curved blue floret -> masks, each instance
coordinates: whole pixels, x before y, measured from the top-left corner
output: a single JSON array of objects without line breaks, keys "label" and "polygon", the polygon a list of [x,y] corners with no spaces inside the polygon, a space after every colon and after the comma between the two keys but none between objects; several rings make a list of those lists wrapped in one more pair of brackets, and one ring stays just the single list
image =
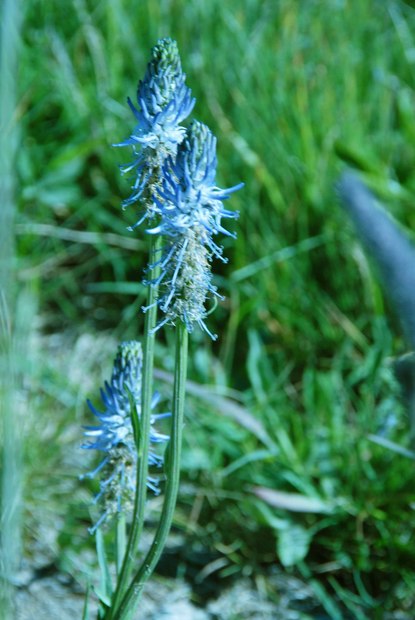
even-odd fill
[{"label": "curved blue floret", "polygon": [[215,184],[217,159],[216,154],[216,139],[205,124],[194,121],[190,126],[175,158],[169,156],[163,167],[162,183],[154,198],[159,217],[158,225],[145,231],[149,234],[162,235],[165,239],[163,254],[159,262],[161,273],[156,283],[160,286],[159,306],[165,315],[159,326],[169,323],[174,324],[178,319],[184,322],[190,333],[195,322],[213,337],[203,320],[207,317],[206,303],[209,298],[221,297],[212,283],[211,262],[214,257],[226,262],[223,256],[223,248],[214,241],[214,236],[220,233],[232,237],[236,235],[223,228],[222,219],[236,219],[239,213],[225,209],[222,204],[232,193],[241,188],[243,184],[227,189],[220,189]]}]

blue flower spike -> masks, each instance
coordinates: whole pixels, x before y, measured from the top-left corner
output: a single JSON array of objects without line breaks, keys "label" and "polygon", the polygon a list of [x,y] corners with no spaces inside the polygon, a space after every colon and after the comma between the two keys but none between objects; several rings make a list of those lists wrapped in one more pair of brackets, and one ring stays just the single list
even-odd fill
[{"label": "blue flower spike", "polygon": [[185,75],[182,70],[177,43],[168,37],[159,40],[153,49],[144,79],[139,82],[137,93],[137,108],[129,98],[128,103],[136,120],[136,127],[128,139],[114,146],[131,146],[134,158],[129,164],[121,166],[122,175],[133,171],[132,194],[122,203],[124,208],[138,201],[143,204],[143,213],[133,228],[141,224],[146,218],[150,218],[158,212],[153,199],[154,192],[160,184],[163,164],[169,155],[174,157],[185,134],[185,129],[181,124],[191,112],[196,101],[191,96],[191,91],[185,84]]},{"label": "blue flower spike", "polygon": [[[132,509],[136,484],[137,452],[131,415],[131,401],[133,402],[139,417],[141,406],[142,351],[140,342],[131,341],[120,344],[114,363],[111,380],[100,392],[104,411],[98,411],[89,400],[87,405],[98,420],[98,425],[85,427],[85,435],[87,441],[82,448],[96,450],[103,454],[103,458],[94,470],[84,475],[83,478],[94,478],[100,473],[100,489],[93,502],[103,505],[103,513],[89,532],[94,533],[98,528],[115,515],[122,512],[129,513]],[[169,413],[153,414],[151,422],[150,444],[166,443],[169,437],[156,431],[153,425],[159,419],[170,415]],[[163,463],[163,457],[154,450],[150,448],[148,460],[149,466],[159,468]],[[148,476],[147,485],[154,493],[158,493],[158,477]],[[156,393],[153,398],[152,407],[156,407],[160,397]]]},{"label": "blue flower spike", "polygon": [[194,120],[188,129],[184,140],[179,146],[176,158],[169,157],[163,168],[163,182],[155,197],[155,201],[160,216],[158,225],[146,231],[150,234],[160,234],[164,239],[163,255],[159,262],[161,269],[161,274],[156,283],[159,287],[158,305],[165,315],[156,328],[166,324],[175,324],[178,319],[184,323],[188,331],[192,333],[195,322],[214,339],[217,338],[209,330],[205,322],[208,312],[205,305],[209,299],[222,298],[212,283],[211,262],[215,257],[226,263],[223,253],[223,248],[215,242],[214,237],[219,233],[232,237],[236,237],[222,225],[222,219],[236,219],[239,213],[224,209],[223,202],[234,192],[243,187],[243,183],[228,189],[220,189],[215,184],[217,160],[216,155],[216,139],[207,126]]}]

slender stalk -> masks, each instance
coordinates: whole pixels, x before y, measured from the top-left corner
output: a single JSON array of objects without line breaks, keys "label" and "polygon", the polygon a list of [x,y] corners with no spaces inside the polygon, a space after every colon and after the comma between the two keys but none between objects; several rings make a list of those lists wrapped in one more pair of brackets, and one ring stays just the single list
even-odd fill
[{"label": "slender stalk", "polygon": [[166,486],[164,502],[160,521],[152,544],[139,569],[133,579],[113,619],[120,620],[131,617],[139,601],[145,583],[155,569],[167,540],[174,514],[179,487],[181,450],[182,444],[185,391],[187,368],[188,334],[184,324],[179,324],[176,329],[176,348],[175,371],[173,398],[172,425],[171,434],[166,461]]},{"label": "slender stalk", "polygon": [[[106,615],[106,620],[112,620],[119,604],[126,590],[131,577],[136,556],[139,542],[143,529],[147,489],[149,442],[151,422],[151,404],[153,393],[154,348],[155,338],[154,330],[157,320],[157,304],[158,286],[148,284],[148,309],[145,316],[143,356],[142,391],[142,396],[140,420],[140,429],[137,448],[138,453],[137,476],[133,517],[126,551],[114,594],[111,606]],[[149,265],[154,265],[158,262],[161,245],[161,240],[159,236],[151,237]],[[155,282],[159,274],[159,266],[157,265],[149,269],[149,282]]]},{"label": "slender stalk", "polygon": [[117,575],[119,574],[122,568],[122,564],[125,556],[126,546],[126,522],[124,513],[120,513],[117,518],[116,529],[116,567]]}]

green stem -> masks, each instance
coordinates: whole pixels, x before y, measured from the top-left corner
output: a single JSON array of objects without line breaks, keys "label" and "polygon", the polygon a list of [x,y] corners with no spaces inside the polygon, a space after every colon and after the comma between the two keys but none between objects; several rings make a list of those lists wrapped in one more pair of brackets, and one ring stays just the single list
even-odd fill
[{"label": "green stem", "polygon": [[116,565],[117,577],[122,569],[122,564],[125,556],[126,544],[126,522],[124,513],[120,513],[117,517],[116,530]]},{"label": "green stem", "polygon": [[182,442],[185,394],[187,367],[188,334],[183,324],[179,324],[176,329],[176,352],[171,436],[166,457],[166,486],[164,502],[160,521],[152,544],[139,569],[133,579],[115,615],[113,620],[122,620],[131,616],[135,610],[145,583],[153,572],[159,560],[167,540],[173,519],[179,487],[181,450]]},{"label": "green stem", "polygon": [[[148,284],[148,309],[145,316],[142,382],[142,396],[138,443],[137,447],[138,455],[136,488],[135,495],[133,517],[125,555],[110,608],[106,616],[106,620],[112,620],[115,616],[119,604],[126,590],[130,580],[136,558],[139,541],[143,530],[147,490],[149,444],[151,421],[151,405],[153,393],[153,381],[155,330],[157,319],[157,306],[158,286]],[[160,235],[151,238],[149,265],[155,264],[160,259],[161,241]],[[157,280],[160,269],[158,265],[149,270],[149,278],[150,282]]]}]

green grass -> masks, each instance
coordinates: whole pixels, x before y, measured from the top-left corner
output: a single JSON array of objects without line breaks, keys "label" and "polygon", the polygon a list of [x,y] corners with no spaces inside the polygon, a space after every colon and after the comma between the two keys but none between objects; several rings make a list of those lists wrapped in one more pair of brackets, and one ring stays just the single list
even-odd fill
[{"label": "green grass", "polygon": [[[12,594],[10,582],[18,566],[21,546],[22,454],[22,444],[18,429],[22,414],[20,407],[16,401],[18,378],[23,369],[20,357],[22,343],[27,335],[32,315],[31,299],[25,290],[16,301],[15,278],[16,271],[14,226],[16,214],[15,189],[16,184],[15,165],[18,135],[15,113],[17,94],[16,70],[18,62],[21,16],[19,2],[9,2],[5,0],[0,10],[0,192],[1,199],[0,220],[0,533],[0,606],[5,618],[11,610]],[[26,307],[20,303],[25,297]]]},{"label": "green grass", "polygon": [[[117,171],[118,162],[129,155],[109,146],[128,136],[133,123],[125,98],[134,96],[137,80],[143,75],[149,51],[159,36],[171,36],[178,41],[187,82],[197,98],[195,114],[218,135],[219,185],[227,187],[244,180],[245,188],[232,197],[230,205],[240,211],[237,242],[225,242],[228,265],[216,265],[218,285],[228,298],[209,319],[209,327],[220,334],[214,345],[198,332],[192,340],[190,378],[220,394],[235,396],[264,429],[256,435],[226,399],[215,403],[197,393],[189,398],[183,485],[177,523],[226,558],[224,573],[251,572],[285,561],[287,570],[310,576],[326,609],[331,603],[355,616],[369,617],[377,607],[403,609],[414,602],[415,572],[413,461],[370,440],[393,418],[394,426],[385,432],[388,439],[408,448],[408,427],[387,358],[405,350],[378,285],[337,202],[334,185],[345,164],[354,165],[402,223],[415,231],[415,132],[414,11],[399,1],[333,0],[327,2],[183,0],[129,3],[124,0],[50,2],[28,1],[20,60],[20,90],[16,114],[21,128],[18,167],[19,207],[17,227],[21,287],[28,282],[38,291],[43,334],[70,333],[61,364],[44,357],[32,381],[33,405],[28,424],[34,434],[27,448],[27,491],[30,516],[38,513],[39,501],[52,515],[58,504],[61,523],[57,551],[73,557],[72,550],[87,544],[85,523],[88,516],[81,489],[76,510],[65,498],[82,456],[67,470],[65,452],[80,441],[74,429],[85,419],[84,395],[94,396],[105,372],[98,369],[91,349],[77,383],[69,381],[73,345],[83,333],[111,333],[115,339],[139,337],[143,328],[141,274],[146,261],[141,232],[131,235],[125,228],[136,220],[133,207],[122,213],[120,203],[130,190]],[[302,513],[269,504],[256,496],[254,486],[295,493],[324,503],[324,513]],[[158,348],[158,365],[171,372],[171,333]],[[102,355],[97,346],[96,357],[109,368],[112,352]],[[49,471],[55,472],[47,489],[39,491]],[[45,451],[45,427],[50,433]]]}]

